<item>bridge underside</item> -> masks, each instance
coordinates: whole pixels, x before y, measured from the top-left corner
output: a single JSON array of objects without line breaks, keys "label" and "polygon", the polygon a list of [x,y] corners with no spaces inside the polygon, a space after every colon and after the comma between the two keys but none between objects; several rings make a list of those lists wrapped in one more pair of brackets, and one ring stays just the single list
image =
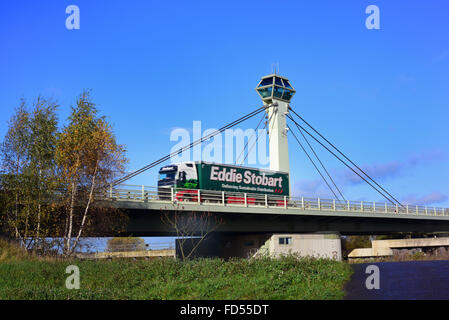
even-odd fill
[{"label": "bridge underside", "polygon": [[169,217],[187,215],[196,211],[197,215],[206,214],[212,224],[220,220],[213,232],[234,233],[316,233],[337,232],[343,235],[384,234],[403,232],[421,232],[425,233],[440,232],[449,232],[449,218],[442,216],[432,216],[391,214],[339,212],[315,210],[289,210],[273,208],[251,208],[182,204],[162,203],[158,204],[126,201],[111,202],[110,205],[121,208],[129,217],[129,222],[126,233],[135,236],[176,236],[176,232],[172,225],[163,222],[163,217]]}]

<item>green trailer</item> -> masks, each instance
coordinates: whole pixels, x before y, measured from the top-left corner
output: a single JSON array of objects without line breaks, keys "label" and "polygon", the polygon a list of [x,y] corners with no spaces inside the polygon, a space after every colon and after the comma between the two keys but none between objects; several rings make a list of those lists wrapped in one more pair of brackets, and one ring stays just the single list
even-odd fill
[{"label": "green trailer", "polygon": [[270,170],[237,166],[232,165],[212,163],[201,161],[196,162],[187,162],[165,166],[160,169],[159,174],[158,188],[161,194],[167,194],[167,188],[173,189],[175,199],[181,201],[187,201],[220,200],[217,195],[222,194],[226,194],[226,203],[239,203],[244,200],[244,194],[247,194],[245,202],[250,204],[258,202],[258,199],[264,199],[266,194],[270,200],[276,199],[278,201],[289,195],[289,174],[285,172],[279,172]]}]

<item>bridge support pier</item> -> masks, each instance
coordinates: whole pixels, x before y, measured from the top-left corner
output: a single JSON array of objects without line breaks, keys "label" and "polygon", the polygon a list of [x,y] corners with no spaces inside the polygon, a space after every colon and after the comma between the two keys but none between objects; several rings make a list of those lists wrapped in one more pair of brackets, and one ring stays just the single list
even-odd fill
[{"label": "bridge support pier", "polygon": [[[292,254],[301,257],[311,256],[338,260],[342,260],[341,242],[340,233],[334,233],[282,234],[251,233],[213,233],[200,244],[194,252],[194,257],[218,257],[227,259],[232,257],[251,258],[255,258],[264,256],[277,257]],[[195,243],[189,241],[184,244],[184,252],[190,252],[191,248]],[[177,257],[181,258],[180,253],[179,243],[176,244]]]}]

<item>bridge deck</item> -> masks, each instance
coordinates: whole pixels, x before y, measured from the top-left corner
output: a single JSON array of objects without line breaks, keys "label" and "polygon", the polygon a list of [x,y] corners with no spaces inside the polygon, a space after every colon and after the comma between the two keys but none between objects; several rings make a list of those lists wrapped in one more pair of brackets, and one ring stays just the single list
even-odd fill
[{"label": "bridge deck", "polygon": [[166,210],[223,212],[273,214],[313,215],[317,214],[331,216],[395,218],[405,218],[409,219],[418,218],[437,220],[449,220],[449,209],[414,205],[407,205],[401,206],[384,203],[360,201],[340,201],[333,199],[277,196],[236,192],[230,192],[206,190],[165,188],[161,191],[156,187],[152,187],[132,185],[121,185],[110,189],[107,198],[110,200],[121,201],[120,207],[131,209]]}]

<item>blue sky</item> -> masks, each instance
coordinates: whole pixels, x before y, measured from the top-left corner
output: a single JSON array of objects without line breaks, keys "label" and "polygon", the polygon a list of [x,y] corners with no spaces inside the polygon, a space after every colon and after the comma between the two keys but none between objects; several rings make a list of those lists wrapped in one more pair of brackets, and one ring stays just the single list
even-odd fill
[{"label": "blue sky", "polygon": [[[449,207],[449,133],[447,128],[449,113],[449,2],[439,1],[205,1],[60,1],[2,0],[0,4],[0,137],[7,131],[7,122],[22,97],[31,102],[40,94],[57,99],[61,105],[59,112],[61,120],[65,120],[73,103],[84,88],[90,88],[101,112],[113,123],[118,141],[127,146],[130,171],[140,168],[168,153],[175,143],[169,141],[170,130],[177,127],[191,129],[193,120],[201,120],[203,129],[220,127],[259,107],[261,102],[254,89],[261,77],[272,72],[272,63],[279,63],[279,72],[290,79],[297,92],[291,106],[359,165],[364,168],[398,199],[410,203]],[[290,137],[290,160],[292,184],[296,194],[327,197],[329,193],[304,154]],[[340,163],[317,147],[320,155],[348,199],[383,200],[373,190],[348,173]],[[67,30],[65,8],[73,3],[80,8],[80,30]],[[365,8],[372,3],[380,8],[380,30],[367,30]],[[129,181],[137,184],[156,185],[157,173],[155,169]],[[257,126],[258,118],[238,126],[243,129]]]}]

